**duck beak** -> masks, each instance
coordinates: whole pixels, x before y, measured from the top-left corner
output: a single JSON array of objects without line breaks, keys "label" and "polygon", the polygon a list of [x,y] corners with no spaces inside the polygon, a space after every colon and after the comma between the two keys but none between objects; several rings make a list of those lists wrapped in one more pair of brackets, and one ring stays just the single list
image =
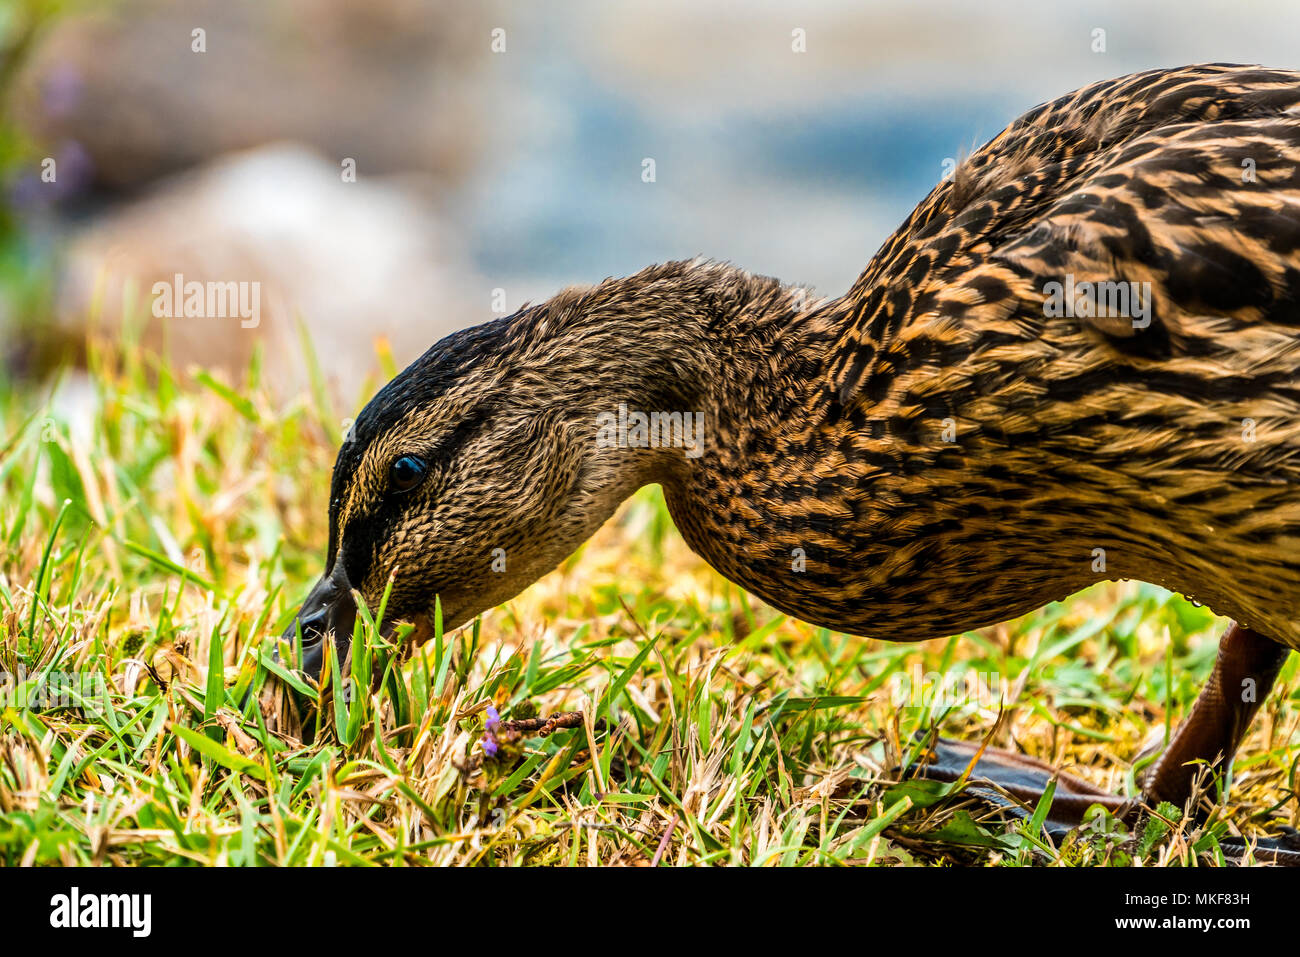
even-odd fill
[{"label": "duck beak", "polygon": [[314,680],[319,680],[324,661],[324,648],[327,637],[332,634],[335,648],[341,666],[346,661],[353,633],[356,611],[350,584],[342,561],[336,560],[330,573],[319,580],[302,604],[295,618],[282,636],[292,647],[299,627],[302,634],[302,661],[298,667]]}]

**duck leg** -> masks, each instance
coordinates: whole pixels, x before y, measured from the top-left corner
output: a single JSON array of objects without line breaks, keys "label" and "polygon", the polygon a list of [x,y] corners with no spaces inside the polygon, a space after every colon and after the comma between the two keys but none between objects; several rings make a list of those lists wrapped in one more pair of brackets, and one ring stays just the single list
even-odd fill
[{"label": "duck leg", "polygon": [[[1143,806],[1151,808],[1164,801],[1185,808],[1193,794],[1194,784],[1205,762],[1216,774],[1236,752],[1254,716],[1290,653],[1288,648],[1234,622],[1222,638],[1214,669],[1187,717],[1147,777],[1140,801],[1129,801],[1035,759],[1005,751],[986,749],[971,770],[969,790],[1005,807],[1032,810],[1051,779],[1058,783],[1046,826],[1049,833],[1057,837],[1080,824],[1089,805],[1100,804],[1125,817],[1134,818]],[[941,739],[922,758],[916,771],[922,776],[947,781],[957,780],[970,766],[979,748],[969,743]],[[1287,842],[1264,846],[1276,860],[1300,864],[1300,848],[1292,849]]]},{"label": "duck leg", "polygon": [[1209,762],[1216,773],[1235,754],[1263,700],[1271,688],[1290,653],[1290,649],[1234,622],[1223,636],[1213,671],[1183,722],[1145,781],[1143,799],[1150,807],[1165,800],[1182,808],[1191,796],[1194,781],[1200,770],[1197,760]]}]

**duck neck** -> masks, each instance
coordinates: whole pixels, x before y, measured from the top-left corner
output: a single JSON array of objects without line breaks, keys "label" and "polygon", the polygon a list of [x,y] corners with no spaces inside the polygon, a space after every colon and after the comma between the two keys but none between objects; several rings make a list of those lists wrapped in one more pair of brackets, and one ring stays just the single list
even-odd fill
[{"label": "duck neck", "polygon": [[698,497],[698,490],[710,486],[721,462],[745,453],[738,445],[753,431],[756,418],[777,417],[798,398],[798,383],[811,386],[813,369],[800,369],[801,316],[812,302],[807,292],[721,264],[693,262],[660,265],[588,288],[566,290],[538,309],[534,318],[536,338],[550,341],[556,406],[567,409],[569,432],[582,444],[580,494],[602,522],[624,498],[646,484],[661,483],[670,498]]}]

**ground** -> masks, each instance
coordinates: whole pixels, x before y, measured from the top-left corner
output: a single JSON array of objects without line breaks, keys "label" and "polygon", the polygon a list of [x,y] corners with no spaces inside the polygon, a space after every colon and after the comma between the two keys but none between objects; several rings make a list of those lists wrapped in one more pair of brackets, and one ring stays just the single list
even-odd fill
[{"label": "ground", "polygon": [[[1115,790],[1135,792],[1134,756],[1169,733],[1208,674],[1223,621],[1180,597],[1137,582],[1107,583],[1013,623],[917,646],[891,645],[833,633],[784,617],[721,579],[687,549],[673,529],[657,488],[643,490],[565,566],[463,632],[437,638],[403,661],[366,626],[360,640],[382,680],[372,692],[326,708],[311,746],[267,733],[248,689],[265,681],[255,651],[281,629],[322,566],[329,471],[343,420],[322,387],[291,402],[272,401],[253,367],[250,384],[234,388],[196,370],[179,377],[127,346],[90,351],[87,389],[8,385],[0,391],[0,533],[6,545],[0,582],[0,670],[12,676],[0,690],[0,864],[878,864],[1215,864],[1218,836],[1299,822],[1292,792],[1299,712],[1294,658],[1253,726],[1210,826],[1164,825],[1134,836],[1105,816],[1058,847],[1033,822],[1006,821],[974,798],[923,784],[896,784],[921,734],[933,730],[1028,751]],[[493,725],[491,706],[503,721],[581,711],[548,737],[514,736]],[[68,405],[88,409],[93,428],[69,426]]]}]

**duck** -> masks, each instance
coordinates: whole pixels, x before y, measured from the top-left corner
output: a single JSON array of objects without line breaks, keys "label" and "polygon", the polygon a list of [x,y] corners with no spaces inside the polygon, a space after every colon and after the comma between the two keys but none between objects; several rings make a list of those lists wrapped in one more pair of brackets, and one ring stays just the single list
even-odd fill
[{"label": "duck", "polygon": [[[941,638],[1010,620],[1104,580],[1139,579],[1185,594],[1230,619],[1209,681],[1141,787],[1129,800],[1025,755],[941,738],[926,749],[917,774],[979,782],[1028,808],[1052,786],[1051,825],[1068,830],[1096,803],[1124,814],[1193,802],[1204,768],[1223,773],[1300,635],[1300,71],[1201,63],[1099,81],[1030,110],[955,167],[884,242],[851,288],[837,299],[709,259],[669,262],[583,287],[445,337],[382,388],[355,419],[332,470],[325,570],[282,637],[300,639],[302,673],[318,678],[328,643],[346,659],[359,596],[373,609],[389,587],[385,617],[413,624],[417,643],[440,622],[449,631],[513,597],[567,558],[638,488],[658,483],[683,540],[722,575],[786,615],[853,636],[901,643]],[[1300,861],[1280,840],[1278,859]]]}]

